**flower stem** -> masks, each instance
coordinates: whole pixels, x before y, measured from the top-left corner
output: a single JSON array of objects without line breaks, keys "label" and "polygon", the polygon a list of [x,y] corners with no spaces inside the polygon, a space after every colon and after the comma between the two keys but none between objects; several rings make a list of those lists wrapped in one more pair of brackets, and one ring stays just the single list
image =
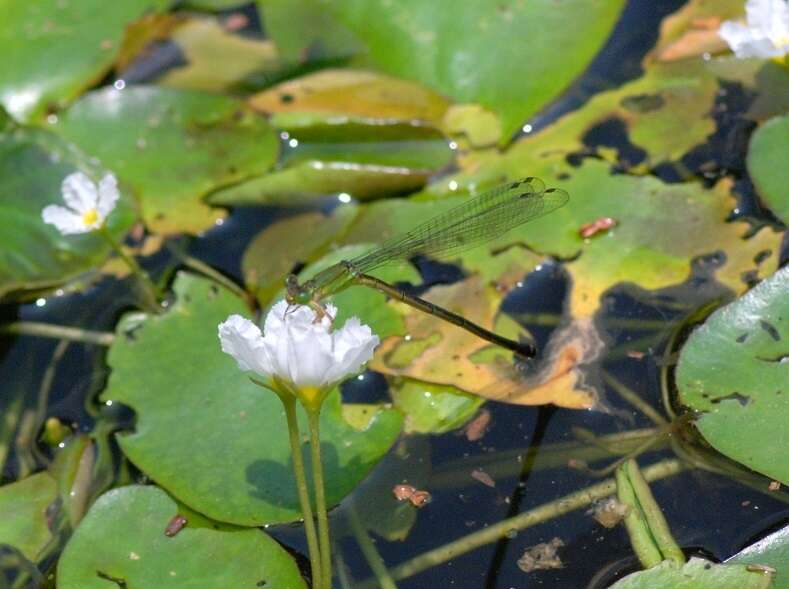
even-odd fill
[{"label": "flower stem", "polygon": [[111,234],[106,225],[102,225],[97,231],[113,250],[126,264],[132,273],[137,279],[143,290],[144,302],[147,308],[156,313],[162,313],[162,308],[159,303],[163,297],[161,292],[148,275],[137,262],[134,258],[126,253],[121,245]]},{"label": "flower stem", "polygon": [[296,413],[296,399],[288,394],[281,394],[277,393],[284,406],[286,415],[293,463],[293,468],[297,486],[299,499],[303,516],[313,580],[313,589],[325,589],[323,570],[321,566],[322,558],[327,558],[321,554],[317,537],[314,518],[310,501],[309,492],[307,484],[305,467],[302,455],[299,428]]},{"label": "flower stem", "polygon": [[316,508],[318,523],[318,530],[322,563],[322,575],[324,579],[326,589],[331,589],[332,583],[332,566],[331,549],[327,511],[321,453],[319,424],[320,420],[320,406],[313,408],[305,407],[307,412],[310,430],[311,461],[316,502]]},{"label": "flower stem", "polygon": [[116,337],[112,332],[106,332],[92,331],[74,327],[50,324],[41,322],[25,321],[20,321],[0,325],[0,333],[36,336],[105,346],[110,346]]}]

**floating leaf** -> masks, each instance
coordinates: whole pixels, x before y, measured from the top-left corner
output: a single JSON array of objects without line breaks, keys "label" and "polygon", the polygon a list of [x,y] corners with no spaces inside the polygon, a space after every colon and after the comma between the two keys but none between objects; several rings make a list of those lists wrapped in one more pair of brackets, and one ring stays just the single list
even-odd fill
[{"label": "floating leaf", "polygon": [[755,470],[789,485],[789,461],[784,450],[789,440],[786,425],[789,414],[789,348],[789,296],[789,268],[783,268],[739,299],[712,314],[703,325],[693,332],[681,352],[677,375],[677,384],[681,401],[700,414],[695,424],[701,434],[717,450]]},{"label": "floating leaf", "polygon": [[[3,237],[0,241],[0,298],[12,292],[47,288],[64,282],[70,278],[99,266],[111,251],[105,240],[93,234],[62,236],[56,228],[43,222],[40,211],[48,204],[62,204],[61,183],[65,177],[76,170],[82,170],[98,181],[105,173],[70,145],[45,131],[25,130],[10,131],[0,134],[0,222],[3,228]],[[108,219],[108,227],[116,239],[121,240],[135,219],[132,205],[122,184],[122,199]]]},{"label": "floating leaf", "polygon": [[[174,284],[177,301],[163,316],[141,318],[133,314],[123,319],[108,358],[112,371],[103,399],[126,403],[138,413],[135,432],[118,437],[123,451],[138,467],[188,506],[215,519],[243,525],[255,525],[296,520],[300,516],[283,409],[277,396],[255,385],[237,367],[234,360],[220,350],[216,326],[233,313],[250,314],[238,298],[206,280],[181,273]],[[357,432],[342,420],[339,396],[334,393],[324,406],[322,425],[328,501],[332,505],[348,494],[379,460],[398,436],[403,419],[393,410],[379,412],[365,431]]]},{"label": "floating leaf", "polygon": [[789,577],[786,573],[789,569],[789,527],[785,527],[765,537],[726,560],[726,564],[749,564],[758,567],[770,567],[779,572],[774,579],[773,589],[787,589],[789,585]]},{"label": "floating leaf", "polygon": [[191,18],[175,29],[170,38],[180,49],[187,64],[169,70],[160,78],[156,80],[158,84],[174,88],[219,92],[231,89],[252,74],[263,71],[272,71],[278,68],[278,55],[272,42],[233,34],[212,18]]},{"label": "floating leaf", "polygon": [[484,401],[481,397],[468,394],[457,388],[426,383],[410,379],[402,379],[392,387],[391,392],[395,406],[405,415],[405,433],[428,433],[439,434],[458,428],[471,418]]},{"label": "floating leaf", "polygon": [[249,100],[250,106],[267,113],[302,112],[311,113],[321,113],[325,118],[342,116],[370,120],[426,121],[439,126],[450,102],[440,95],[415,83],[370,71],[341,69],[327,69],[288,81],[252,96]]},{"label": "floating leaf", "polygon": [[0,521],[0,545],[10,545],[17,549],[30,561],[35,563],[52,537],[48,524],[47,510],[57,498],[57,486],[55,480],[45,471],[10,484],[0,486],[0,512],[4,514]]},{"label": "floating leaf", "polygon": [[701,56],[706,53],[713,54],[725,51],[728,47],[717,31],[724,20],[736,20],[744,17],[742,0],[690,0],[674,13],[663,19],[660,28],[660,36],[656,45],[648,55],[645,61],[671,61]]},{"label": "floating leaf", "polygon": [[349,0],[342,2],[323,0],[320,4],[363,41],[369,52],[369,62],[385,72],[420,82],[462,103],[479,103],[501,116],[505,140],[528,119],[558,95],[586,66],[609,36],[623,3],[616,1],[592,4],[582,0],[565,0],[560,8],[551,0],[524,2],[509,0],[497,3],[460,3],[447,0],[426,3],[419,0],[404,0],[394,3],[383,0]]},{"label": "floating leaf", "polygon": [[281,546],[262,531],[254,529],[212,529],[210,522],[200,522],[187,515],[186,525],[173,535],[167,535],[165,531],[173,518],[184,513],[166,493],[153,486],[127,486],[110,491],[97,500],[68,543],[58,565],[57,576],[57,589],[105,589],[109,587],[155,587],[163,589],[190,587],[239,587],[306,588],[295,562]]},{"label": "floating leaf", "polygon": [[183,232],[197,233],[213,225],[222,213],[205,205],[202,200],[205,195],[218,187],[264,173],[276,160],[278,149],[277,137],[266,121],[234,99],[196,92],[134,85],[121,91],[110,88],[87,94],[62,115],[53,129],[99,160],[133,188],[141,204],[144,221],[151,230],[165,234]]},{"label": "floating leaf", "polygon": [[163,0],[132,0],[108,3],[103,0],[81,0],[69,2],[58,0],[42,0],[34,2],[21,2],[14,0],[0,0],[0,48],[5,56],[5,65],[0,74],[0,102],[16,119],[27,120],[40,118],[48,111],[57,111],[102,77],[109,69],[120,47],[126,25],[149,10],[164,8],[168,3]]},{"label": "floating leaf", "polygon": [[281,291],[284,279],[297,265],[315,261],[326,251],[337,235],[341,235],[357,214],[356,207],[339,205],[328,216],[314,210],[276,221],[268,226],[251,241],[244,252],[241,263],[247,287],[263,305],[269,303],[274,294]]},{"label": "floating leaf", "polygon": [[789,192],[787,188],[789,184],[789,169],[786,164],[786,158],[789,153],[789,114],[769,120],[752,135],[747,161],[748,170],[761,198],[783,222],[789,224]]},{"label": "floating leaf", "polygon": [[631,574],[612,585],[611,589],[747,589],[767,589],[772,587],[773,575],[767,572],[751,571],[746,565],[724,564],[715,564],[703,559],[694,557],[682,566],[678,566],[674,561],[664,561],[660,564],[649,569]]}]

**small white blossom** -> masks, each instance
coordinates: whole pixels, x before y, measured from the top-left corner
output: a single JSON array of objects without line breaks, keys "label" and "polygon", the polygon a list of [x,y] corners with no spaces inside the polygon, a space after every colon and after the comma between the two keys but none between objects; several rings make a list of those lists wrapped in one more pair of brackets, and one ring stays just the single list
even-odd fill
[{"label": "small white blossom", "polygon": [[312,395],[317,391],[325,391],[346,377],[358,373],[372,357],[374,348],[381,342],[368,326],[362,325],[357,317],[349,318],[341,329],[333,330],[330,317],[336,315],[336,308],[330,305],[326,307],[327,314],[317,321],[315,311],[307,306],[290,306],[286,301],[280,301],[272,307],[266,318],[263,334],[255,323],[238,315],[232,315],[217,328],[222,350],[233,357],[241,370],[254,372],[265,377],[279,379],[298,391],[313,390]]},{"label": "small white blossom", "polygon": [[105,175],[97,185],[85,174],[81,172],[75,172],[66,177],[62,182],[61,191],[66,207],[58,205],[47,205],[42,212],[42,218],[45,223],[52,224],[64,235],[87,233],[101,227],[115,206],[120,196],[115,176],[111,174]]},{"label": "small white blossom", "polygon": [[719,29],[719,34],[727,43],[739,58],[769,58],[780,57],[789,52],[789,3],[785,0],[748,0],[745,5],[747,25],[731,21],[725,21]]}]

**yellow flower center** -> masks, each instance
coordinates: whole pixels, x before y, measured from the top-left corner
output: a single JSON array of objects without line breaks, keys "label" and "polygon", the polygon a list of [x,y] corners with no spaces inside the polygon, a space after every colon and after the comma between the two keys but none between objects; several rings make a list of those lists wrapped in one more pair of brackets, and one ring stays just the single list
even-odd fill
[{"label": "yellow flower center", "polygon": [[90,226],[94,224],[98,219],[98,212],[96,208],[92,208],[85,212],[82,216],[82,221],[86,226]]}]

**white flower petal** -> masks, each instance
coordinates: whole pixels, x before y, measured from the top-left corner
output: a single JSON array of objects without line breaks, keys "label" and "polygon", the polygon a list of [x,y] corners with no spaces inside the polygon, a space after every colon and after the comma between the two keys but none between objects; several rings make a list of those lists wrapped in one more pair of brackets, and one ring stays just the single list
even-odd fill
[{"label": "white flower petal", "polygon": [[252,370],[264,376],[271,375],[272,366],[264,345],[261,332],[257,325],[250,320],[234,314],[230,316],[227,320],[219,325],[218,332],[222,350],[233,357],[242,371]]},{"label": "white flower petal", "polygon": [[332,331],[332,318],[337,311],[334,306],[326,305],[326,314],[316,321],[316,312],[308,306],[290,305],[283,300],[272,307],[266,318],[263,333],[251,322],[235,315],[218,327],[223,350],[234,357],[242,370],[253,370],[284,381],[297,390],[316,387],[325,390],[349,375],[357,373],[372,356],[374,348],[379,344],[379,338],[356,318],[349,319],[343,329]]},{"label": "white flower petal", "polygon": [[372,359],[375,347],[379,345],[380,341],[378,337],[374,335],[369,327],[361,324],[358,318],[352,317],[346,321],[342,329],[333,332],[334,344],[334,362],[327,375],[328,382],[335,382],[346,376],[358,373],[368,361]]},{"label": "white flower petal", "polygon": [[748,58],[752,57],[763,58],[781,57],[789,51],[789,4],[784,0],[749,0],[746,4],[747,25],[729,21],[724,22],[719,29],[719,34],[727,43],[739,58]]},{"label": "white flower petal", "polygon": [[120,197],[116,177],[112,174],[106,174],[99,183],[98,188],[98,201],[96,206],[100,223],[103,223],[114,208]]},{"label": "white flower petal", "polygon": [[45,223],[54,225],[62,235],[68,235],[85,233],[91,231],[91,227],[88,226],[83,222],[82,215],[78,214],[67,208],[57,205],[48,205],[42,211],[42,218]]},{"label": "white flower petal", "polygon": [[97,187],[89,177],[82,172],[75,172],[66,177],[63,181],[61,187],[62,196],[67,205],[77,213],[83,214],[97,207],[98,201],[98,196]]}]

